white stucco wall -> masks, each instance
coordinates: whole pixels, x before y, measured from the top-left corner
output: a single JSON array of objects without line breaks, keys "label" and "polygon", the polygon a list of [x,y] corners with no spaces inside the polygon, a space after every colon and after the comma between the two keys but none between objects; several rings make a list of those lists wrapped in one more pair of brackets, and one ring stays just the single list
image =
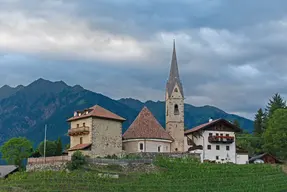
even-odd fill
[{"label": "white stucco wall", "polygon": [[[124,150],[129,153],[142,152],[158,152],[158,147],[160,147],[160,152],[170,152],[171,142],[167,140],[153,139],[129,139],[131,140],[127,140],[123,141]],[[143,145],[143,150],[140,150],[140,143],[144,144]]]},{"label": "white stucco wall", "polygon": [[[218,143],[209,143],[208,139],[209,135],[209,133],[212,133],[215,137],[216,133],[221,134],[224,136],[227,134],[234,137],[235,136],[234,132],[218,131],[204,131],[200,137],[196,138],[191,136],[191,134],[188,136],[193,139],[194,143],[197,145],[201,145],[203,146],[202,155],[202,160],[209,160],[213,161],[222,162],[224,163],[228,161],[226,159],[228,154],[229,160],[228,162],[231,162],[236,163],[237,159],[236,152],[236,144],[235,146],[236,141],[234,139],[234,142],[230,144]],[[190,146],[187,145],[187,138],[185,138],[185,146],[186,152]],[[217,150],[216,149],[217,144],[220,148],[221,149]],[[209,150],[207,145],[211,145],[211,149]],[[229,150],[226,150],[226,146],[229,146]],[[218,156],[218,160],[217,161],[216,156]]]},{"label": "white stucco wall", "polygon": [[249,157],[248,154],[237,154],[237,160],[236,164],[248,164]]}]

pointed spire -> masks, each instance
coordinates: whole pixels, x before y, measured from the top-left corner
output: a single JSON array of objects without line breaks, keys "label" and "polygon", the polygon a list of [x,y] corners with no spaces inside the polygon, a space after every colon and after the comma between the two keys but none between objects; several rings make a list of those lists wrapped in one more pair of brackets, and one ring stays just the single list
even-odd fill
[{"label": "pointed spire", "polygon": [[178,67],[176,54],[175,41],[174,39],[173,41],[173,49],[172,58],[170,72],[169,81],[175,79],[179,79],[179,76]]},{"label": "pointed spire", "polygon": [[173,50],[171,64],[170,72],[168,81],[167,86],[168,95],[170,96],[173,90],[175,85],[177,84],[179,87],[180,91],[183,97],[183,91],[182,86],[180,80],[179,72],[178,67],[176,54],[175,41],[174,39],[173,41]]}]

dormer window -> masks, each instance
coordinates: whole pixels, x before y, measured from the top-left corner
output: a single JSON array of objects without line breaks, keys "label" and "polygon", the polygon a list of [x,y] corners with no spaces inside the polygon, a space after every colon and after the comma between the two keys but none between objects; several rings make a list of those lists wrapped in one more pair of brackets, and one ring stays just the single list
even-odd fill
[{"label": "dormer window", "polygon": [[74,117],[78,116],[77,115],[77,112],[74,112]]},{"label": "dormer window", "polygon": [[175,104],[174,107],[174,115],[179,115],[179,109],[177,104]]}]

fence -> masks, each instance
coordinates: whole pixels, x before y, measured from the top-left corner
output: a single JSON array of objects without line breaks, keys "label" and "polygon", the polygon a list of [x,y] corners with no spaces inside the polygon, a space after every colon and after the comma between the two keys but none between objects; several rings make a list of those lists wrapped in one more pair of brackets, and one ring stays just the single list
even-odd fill
[{"label": "fence", "polygon": [[47,157],[43,158],[45,157],[33,158],[28,158],[27,163],[28,165],[35,164],[42,164],[49,163],[62,162],[66,162],[71,161],[71,157],[69,156],[54,156],[50,157]]}]

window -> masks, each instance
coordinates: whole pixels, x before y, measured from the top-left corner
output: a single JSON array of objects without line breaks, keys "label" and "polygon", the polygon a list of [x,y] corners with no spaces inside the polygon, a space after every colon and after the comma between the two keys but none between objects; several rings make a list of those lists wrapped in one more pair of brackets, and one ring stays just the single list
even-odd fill
[{"label": "window", "polygon": [[178,115],[179,113],[179,109],[177,104],[175,104],[174,107],[174,115]]},{"label": "window", "polygon": [[83,139],[84,138],[80,137],[80,144],[83,144]]},{"label": "window", "polygon": [[212,136],[212,133],[209,133],[209,136]]},{"label": "window", "polygon": [[158,146],[158,152],[161,152],[161,146]]},{"label": "window", "polygon": [[140,143],[139,147],[141,151],[142,151],[144,147],[143,144],[144,143]]},{"label": "window", "polygon": [[85,127],[85,123],[83,123],[83,127]]},{"label": "window", "polygon": [[223,136],[223,134],[220,134],[220,136]]},{"label": "window", "polygon": [[178,92],[178,90],[179,89],[175,88],[174,92]]},{"label": "window", "polygon": [[218,145],[216,145],[216,150],[220,150],[220,146]]},{"label": "window", "polygon": [[217,134],[216,132],[216,136],[219,136],[218,132]]},{"label": "window", "polygon": [[178,151],[178,148],[175,148],[175,151]]},{"label": "window", "polygon": [[226,146],[226,150],[229,151],[230,149],[230,147],[228,146]]},{"label": "window", "polygon": [[211,150],[211,145],[208,145],[207,148],[209,150]]},{"label": "window", "polygon": [[168,116],[168,107],[166,111],[166,116]]},{"label": "window", "polygon": [[219,160],[219,156],[216,156],[216,160]]},{"label": "window", "polygon": [[227,138],[229,135],[230,134],[226,134]]},{"label": "window", "polygon": [[79,124],[77,124],[77,128],[79,128]]}]

